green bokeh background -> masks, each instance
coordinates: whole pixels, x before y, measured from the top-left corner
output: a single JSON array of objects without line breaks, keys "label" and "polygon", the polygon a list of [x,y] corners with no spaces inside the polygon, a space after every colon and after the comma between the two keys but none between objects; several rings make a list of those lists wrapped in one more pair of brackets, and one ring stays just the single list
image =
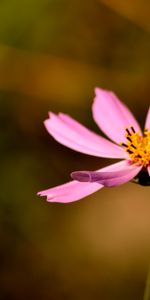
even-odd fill
[{"label": "green bokeh background", "polygon": [[36,192],[68,181],[70,172],[79,169],[97,169],[114,161],[91,157],[77,153],[60,145],[51,138],[44,128],[43,122],[50,110],[56,112],[62,111],[69,114],[93,130],[100,132],[92,120],[91,105],[94,94],[94,87],[98,86],[115,91],[118,95],[132,110],[143,127],[150,100],[150,58],[150,25],[149,18],[150,4],[148,0],[121,1],[117,0],[82,0],[9,0],[0,2],[0,128],[1,164],[0,223],[0,299],[16,300],[34,299],[51,300],[114,300],[142,300],[150,251],[150,189],[130,183],[117,188],[105,189],[78,202],[66,205],[50,203],[36,196]]}]

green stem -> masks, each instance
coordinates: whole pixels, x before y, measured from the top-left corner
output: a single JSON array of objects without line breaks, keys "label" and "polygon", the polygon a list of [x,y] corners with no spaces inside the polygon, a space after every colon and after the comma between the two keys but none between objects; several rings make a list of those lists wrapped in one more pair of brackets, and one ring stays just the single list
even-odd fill
[{"label": "green stem", "polygon": [[146,283],[145,289],[144,296],[143,300],[150,300],[150,265],[149,265],[147,278]]}]

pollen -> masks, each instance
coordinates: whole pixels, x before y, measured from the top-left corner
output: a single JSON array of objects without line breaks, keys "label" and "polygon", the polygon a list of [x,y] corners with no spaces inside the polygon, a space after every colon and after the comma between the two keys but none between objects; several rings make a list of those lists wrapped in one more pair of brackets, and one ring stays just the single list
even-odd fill
[{"label": "pollen", "polygon": [[150,131],[147,129],[144,130],[144,134],[143,135],[139,132],[136,132],[132,125],[131,127],[127,128],[126,129],[126,135],[125,133],[126,139],[126,143],[121,143],[121,146],[123,146],[128,154],[132,162],[135,163],[141,164],[144,166],[142,167],[147,167],[150,163]]}]

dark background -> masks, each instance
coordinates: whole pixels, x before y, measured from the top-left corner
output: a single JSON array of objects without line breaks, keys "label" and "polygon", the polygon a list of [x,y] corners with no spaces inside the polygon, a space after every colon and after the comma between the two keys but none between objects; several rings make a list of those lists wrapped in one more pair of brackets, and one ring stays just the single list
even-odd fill
[{"label": "dark background", "polygon": [[77,169],[95,169],[108,164],[112,161],[91,157],[77,153],[60,145],[51,138],[44,128],[43,123],[49,110],[56,112],[62,111],[69,114],[91,129],[99,132],[92,119],[91,107],[95,86],[113,90],[132,109],[142,126],[149,106],[150,88],[149,82],[150,72],[150,24],[149,20],[150,4],[148,0],[101,0],[25,0],[6,0],[0,2],[0,143],[1,149],[0,180],[1,184],[0,201],[0,299],[17,300],[33,299],[52,300],[114,300],[142,300],[143,296],[150,250],[150,208],[149,189],[132,183],[116,188],[104,189],[80,201],[66,205],[46,202],[44,198],[37,197],[36,192],[68,181],[70,172]]}]

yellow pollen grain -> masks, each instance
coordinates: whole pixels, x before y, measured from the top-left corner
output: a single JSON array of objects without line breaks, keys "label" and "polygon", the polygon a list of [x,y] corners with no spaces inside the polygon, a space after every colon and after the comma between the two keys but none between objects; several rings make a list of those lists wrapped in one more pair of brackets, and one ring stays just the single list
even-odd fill
[{"label": "yellow pollen grain", "polygon": [[143,136],[138,132],[133,132],[135,131],[131,130],[133,127],[128,128],[126,130],[126,144],[122,143],[122,146],[125,146],[125,149],[126,151],[129,155],[133,163],[136,163],[141,164],[145,167],[147,167],[150,163],[150,131],[147,130],[149,129],[145,129],[144,132]]}]

